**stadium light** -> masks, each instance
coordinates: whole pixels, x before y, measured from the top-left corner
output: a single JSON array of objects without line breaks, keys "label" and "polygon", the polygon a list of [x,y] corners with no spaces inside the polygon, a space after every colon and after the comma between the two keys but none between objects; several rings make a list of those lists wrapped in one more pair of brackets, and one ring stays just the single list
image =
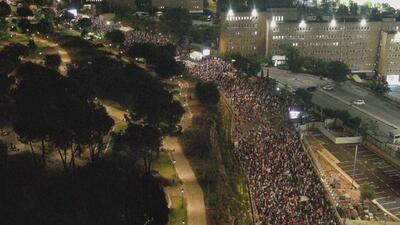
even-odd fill
[{"label": "stadium light", "polygon": [[256,9],[254,8],[251,13],[251,17],[254,18],[258,17],[258,13]]},{"label": "stadium light", "polygon": [[364,18],[363,18],[360,23],[360,25],[364,27],[365,26],[367,25],[367,20]]},{"label": "stadium light", "polygon": [[330,23],[330,27],[336,27],[337,25],[337,21],[333,18]]},{"label": "stadium light", "polygon": [[234,13],[232,9],[229,9],[227,14],[227,18],[228,20],[235,15],[234,14]]},{"label": "stadium light", "polygon": [[289,112],[289,118],[292,119],[298,119],[300,116],[301,111],[300,113],[300,111],[292,110],[290,111]]},{"label": "stadium light", "polygon": [[277,24],[275,20],[276,19],[272,19],[271,24],[271,28],[273,28],[273,29],[277,27]]},{"label": "stadium light", "polygon": [[306,24],[305,20],[301,20],[301,22],[299,24],[299,28],[303,28],[301,29],[306,28]]}]

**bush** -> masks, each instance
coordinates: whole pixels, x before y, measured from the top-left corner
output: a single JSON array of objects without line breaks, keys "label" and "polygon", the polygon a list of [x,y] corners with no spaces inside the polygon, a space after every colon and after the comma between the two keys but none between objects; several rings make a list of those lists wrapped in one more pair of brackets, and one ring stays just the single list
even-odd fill
[{"label": "bush", "polygon": [[367,183],[362,185],[361,185],[360,189],[361,199],[364,200],[368,199],[371,200],[375,198],[375,191],[374,186],[370,185],[372,184]]},{"label": "bush", "polygon": [[46,55],[45,60],[45,64],[47,67],[54,68],[58,68],[60,66],[61,62],[61,57],[57,54],[52,54],[50,55]]},{"label": "bush", "polygon": [[107,32],[105,36],[108,40],[109,40],[114,44],[122,44],[125,40],[125,36],[123,32],[119,30],[113,30],[108,32]]}]

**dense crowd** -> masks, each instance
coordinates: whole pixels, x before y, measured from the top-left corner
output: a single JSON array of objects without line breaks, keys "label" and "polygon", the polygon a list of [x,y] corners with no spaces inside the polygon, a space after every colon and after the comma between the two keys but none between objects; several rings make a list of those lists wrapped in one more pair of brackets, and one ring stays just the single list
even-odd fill
[{"label": "dense crowd", "polygon": [[[136,43],[152,43],[160,46],[164,46],[172,43],[169,36],[163,34],[148,30],[142,30],[135,29],[128,31],[124,32],[125,36],[124,46],[130,46]],[[91,20],[91,30],[98,33],[105,34],[115,29],[119,29],[122,24],[110,22],[100,17],[92,17]]]},{"label": "dense crowd", "polygon": [[162,46],[169,44],[171,44],[169,37],[160,33],[157,33],[149,31],[136,30],[132,30],[125,33],[125,40],[124,45],[129,46],[134,44],[135,43],[152,43],[157,45]]},{"label": "dense crowd", "polygon": [[210,57],[201,61],[188,69],[189,74],[205,81],[212,81],[216,83],[227,99],[235,112],[234,124],[235,128],[234,137],[238,143],[235,153],[249,181],[251,195],[255,205],[258,217],[262,224],[296,225],[307,224],[313,225],[318,224],[330,225],[339,223],[331,206],[325,197],[324,189],[315,172],[310,160],[302,147],[300,138],[296,131],[289,126],[278,127],[273,125],[277,118],[283,119],[291,99],[286,96],[273,94],[273,89],[265,79],[251,78],[239,73],[227,62],[219,58]]}]

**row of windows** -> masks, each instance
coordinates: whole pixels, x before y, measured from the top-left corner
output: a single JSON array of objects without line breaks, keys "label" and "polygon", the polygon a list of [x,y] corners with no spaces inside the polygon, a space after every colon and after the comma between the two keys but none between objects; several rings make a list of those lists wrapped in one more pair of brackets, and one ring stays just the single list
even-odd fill
[{"label": "row of windows", "polygon": [[257,47],[255,46],[245,46],[247,45],[236,46],[236,47],[232,45],[233,46],[228,46],[228,49],[233,50],[257,50]]},{"label": "row of windows", "polygon": [[236,21],[251,20],[257,20],[258,18],[259,17],[243,16],[227,16],[227,20],[230,21]]},{"label": "row of windows", "polygon": [[298,39],[302,40],[306,39],[310,40],[315,39],[367,39],[368,37],[368,35],[363,35],[357,34],[359,35],[274,35],[272,36],[272,40],[285,40],[283,39],[294,40]]},{"label": "row of windows", "polygon": [[309,26],[302,24],[304,25],[299,25],[299,26],[295,28],[291,27],[283,28],[278,26],[273,28],[272,29],[273,32],[278,32],[281,30],[291,32],[294,30],[297,31],[309,31],[314,30],[321,31],[369,31],[370,28],[368,27],[361,27],[363,26],[355,27],[345,27],[343,30],[343,27],[325,27],[319,28],[321,27],[315,27]]},{"label": "row of windows", "polygon": [[280,22],[284,20],[284,17],[282,16],[273,16],[272,19],[273,21]]},{"label": "row of windows", "polygon": [[240,23],[236,24],[233,26],[228,27],[228,30],[232,29],[243,28],[255,28],[257,27],[257,23],[253,23],[243,22],[244,23]]}]

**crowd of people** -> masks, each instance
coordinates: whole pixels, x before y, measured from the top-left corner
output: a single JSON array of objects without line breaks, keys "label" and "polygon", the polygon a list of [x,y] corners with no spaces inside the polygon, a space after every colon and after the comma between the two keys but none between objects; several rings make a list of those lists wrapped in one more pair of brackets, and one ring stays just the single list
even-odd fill
[{"label": "crowd of people", "polygon": [[130,46],[136,43],[152,43],[160,46],[164,46],[170,44],[172,44],[169,37],[160,33],[153,32],[149,31],[136,30],[132,30],[125,33],[125,40],[124,45],[129,46]]},{"label": "crowd of people", "polygon": [[234,120],[234,138],[237,143],[235,153],[244,172],[248,179],[251,193],[259,220],[262,224],[269,225],[275,224],[284,225],[321,224],[328,225],[339,224],[338,219],[335,215],[334,210],[327,200],[323,186],[314,170],[311,162],[303,148],[299,135],[291,126],[275,126],[276,120],[284,120],[288,107],[291,103],[291,97],[272,93],[274,89],[267,80],[253,77],[251,78],[236,71],[230,63],[219,58],[209,56],[188,69],[189,74],[202,80],[215,82],[226,98],[235,112]]},{"label": "crowd of people", "polygon": [[[136,43],[152,43],[160,46],[164,46],[172,43],[170,37],[161,33],[156,32],[149,30],[142,30],[134,29],[125,32],[125,37],[124,46],[130,46]],[[121,28],[121,24],[108,21],[100,17],[91,18],[91,30],[98,33],[105,34],[113,30]]]}]

